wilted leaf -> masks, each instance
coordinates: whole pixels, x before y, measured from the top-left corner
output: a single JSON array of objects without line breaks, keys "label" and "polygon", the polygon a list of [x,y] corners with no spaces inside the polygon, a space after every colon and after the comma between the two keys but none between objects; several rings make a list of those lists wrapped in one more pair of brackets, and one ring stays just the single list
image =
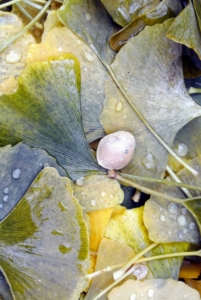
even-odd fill
[{"label": "wilted leaf", "polygon": [[[104,238],[103,238],[100,244],[99,250],[98,251],[97,260],[96,264],[95,271],[98,271],[108,267],[109,266],[111,266],[125,263],[131,259],[135,254],[132,248],[127,245],[110,239]],[[114,282],[112,272],[107,272],[101,274],[93,279],[89,290],[86,296],[85,300],[90,300],[94,298],[98,293],[109,285]],[[106,294],[99,299],[104,300],[108,299]]]},{"label": "wilted leaf", "polygon": [[185,278],[185,283],[192,288],[196,290],[197,290],[200,295],[201,298],[201,280],[186,279]]},{"label": "wilted leaf", "polygon": [[[198,55],[201,60],[201,50],[200,46],[201,42],[201,32],[199,27],[198,18],[199,18],[196,14],[193,4],[191,0],[189,0],[189,3],[181,12],[175,19],[173,23],[171,25],[167,33],[167,37],[177,42],[185,45],[188,47],[193,49]],[[201,1],[196,1],[199,2]]]},{"label": "wilted leaf", "polygon": [[61,176],[66,176],[66,171],[57,164],[55,159],[48,155],[44,150],[40,149],[32,149],[21,143],[20,143],[14,147],[8,146],[0,148],[0,167],[1,171],[0,184],[1,188],[0,193],[0,221],[2,221],[6,216],[14,207],[17,204],[28,189],[30,185],[36,177],[44,167],[52,167],[56,168]]},{"label": "wilted leaf", "polygon": [[103,5],[100,0],[92,1],[94,0],[65,0],[62,6],[58,11],[58,15],[61,21],[73,31],[86,41],[93,50],[105,61],[111,62],[113,55],[113,53],[108,46],[108,41],[111,34],[114,29],[114,25],[110,16]]},{"label": "wilted leaf", "polygon": [[[56,27],[48,33],[46,33],[45,40],[43,37],[43,42],[39,44],[32,44],[27,55],[27,63],[29,64],[35,61],[43,61],[50,57],[58,56],[69,52],[75,55],[79,60],[81,68],[81,101],[82,117],[85,133],[89,142],[93,141],[103,136],[104,132],[100,124],[99,117],[102,110],[103,102],[105,96],[104,91],[104,87],[107,76],[107,73],[105,68],[95,54],[85,42],[76,35],[67,27]],[[49,16],[46,22],[49,22]]]},{"label": "wilted leaf", "polygon": [[[35,42],[34,38],[29,34],[25,34],[15,42],[8,46],[0,55],[0,94],[8,94],[14,92],[18,86],[16,78],[19,76],[26,65],[26,55],[29,47],[31,43]],[[22,24],[20,20],[19,20],[15,14],[7,13],[0,11],[0,42],[7,38],[22,28]]]},{"label": "wilted leaf", "polygon": [[124,195],[122,189],[117,181],[110,178],[106,175],[94,174],[87,176],[81,180],[81,185],[78,179],[78,184],[74,182],[73,188],[75,195],[78,199],[80,204],[86,213],[87,212],[95,211],[97,210],[112,207],[117,204],[122,203]]},{"label": "wilted leaf", "polygon": [[146,300],[155,299],[160,299],[167,300],[171,299],[184,300],[182,299],[191,300],[200,300],[199,293],[182,282],[171,279],[165,279],[167,280],[159,279],[152,279],[148,280],[142,281],[127,280],[124,284],[119,287],[114,288],[109,294],[108,297],[109,300],[120,300],[125,299],[123,300],[140,299]]},{"label": "wilted leaf", "polygon": [[[143,213],[144,207],[136,208],[135,209],[127,210],[121,215],[111,218],[106,229],[105,236],[112,239],[125,244],[133,248],[133,249],[136,254],[149,246],[153,242],[149,239],[147,230],[143,222]],[[154,278],[168,278],[170,277],[176,279],[178,278],[179,271],[182,260],[181,258],[172,258],[170,259],[165,259],[155,260],[147,262],[147,264]],[[168,253],[172,253],[184,251],[188,249],[189,245],[186,243],[171,243],[159,245],[144,255],[147,256],[151,256],[163,254]]]},{"label": "wilted leaf", "polygon": [[201,264],[199,263],[184,259],[182,263],[179,275],[179,278],[198,278],[200,276],[201,272]]},{"label": "wilted leaf", "polygon": [[88,255],[88,237],[87,228],[82,215],[82,210],[76,199],[73,195],[70,180],[64,177],[62,179],[54,168],[45,168],[35,180],[25,195],[8,216],[0,223],[0,264],[3,272],[6,276],[11,287],[13,295],[16,300],[21,299],[51,299],[55,297],[59,299],[78,299],[80,293],[86,287],[87,283],[84,275],[89,266]]},{"label": "wilted leaf", "polygon": [[119,0],[114,2],[115,1],[109,0],[101,0],[101,1],[104,5],[110,14],[113,18],[113,20],[123,27],[129,24],[136,16],[147,13],[148,12],[158,5],[160,1],[158,0],[143,0],[139,1],[133,0],[129,0],[123,1]]},{"label": "wilted leaf", "polygon": [[[157,3],[154,3],[154,7],[151,6],[149,10],[144,12],[143,15],[140,11],[140,13],[131,23],[121,30],[113,35],[110,40],[110,44],[113,50],[118,51],[119,51],[122,46],[126,43],[128,39],[133,37],[140,33],[144,28],[146,26],[152,26],[158,23],[162,23],[167,19],[175,16],[174,11],[177,11],[180,5],[179,2],[172,0],[163,0],[162,2],[156,1],[155,2]],[[153,3],[153,1],[150,2]]]},{"label": "wilted leaf", "polygon": [[40,63],[36,63],[28,67],[24,73],[19,78],[19,87],[16,93],[9,95],[4,95],[0,97],[0,127],[1,133],[0,140],[0,144],[4,145],[9,143],[13,144],[19,141],[23,141],[30,146],[42,148],[55,157],[60,165],[65,168],[73,180],[85,175],[91,171],[96,172],[101,169],[96,163],[92,155],[86,140],[83,129],[82,124],[80,108],[80,98],[79,91],[80,87],[79,64],[73,55],[69,54],[57,60],[53,59]]},{"label": "wilted leaf", "polygon": [[[127,44],[123,47],[117,55],[114,62],[111,67],[119,83],[123,87],[131,102],[141,113],[162,139],[171,147],[175,136],[179,129],[191,120],[201,114],[201,108],[195,104],[191,97],[187,94],[185,86],[183,82],[183,73],[180,59],[181,55],[181,46],[166,38],[165,35],[173,19],[169,19],[162,24],[158,24],[151,27],[147,27],[137,36],[129,40]],[[168,154],[165,149],[152,134],[138,117],[130,105],[125,99],[110,77],[106,84],[106,91],[107,99],[105,100],[103,112],[101,115],[101,122],[107,134],[119,130],[127,130],[135,135],[136,143],[136,149],[133,158],[129,164],[124,170],[124,173],[129,173],[147,177],[155,177],[159,178],[163,175],[167,161]]]}]

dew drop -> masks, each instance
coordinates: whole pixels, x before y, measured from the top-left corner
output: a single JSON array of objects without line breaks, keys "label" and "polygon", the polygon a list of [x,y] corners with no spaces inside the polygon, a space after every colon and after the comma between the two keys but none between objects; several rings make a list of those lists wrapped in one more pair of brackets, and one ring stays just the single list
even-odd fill
[{"label": "dew drop", "polygon": [[112,198],[113,198],[113,194],[110,194],[109,197]]},{"label": "dew drop", "polygon": [[187,222],[187,220],[185,216],[183,215],[179,215],[177,219],[177,224],[182,227],[183,226],[185,226]]},{"label": "dew drop", "polygon": [[44,163],[43,166],[45,168],[49,167],[49,164],[48,163]]},{"label": "dew drop", "polygon": [[133,293],[131,294],[129,299],[132,300],[136,300],[136,295],[137,294]]},{"label": "dew drop", "polygon": [[62,50],[62,47],[58,47],[57,50],[60,52],[62,52],[63,48]]},{"label": "dew drop", "polygon": [[9,197],[10,196],[6,195],[3,197],[3,201],[6,202],[8,201]]},{"label": "dew drop", "polygon": [[105,197],[106,193],[104,192],[102,192],[101,195],[101,197]]},{"label": "dew drop", "polygon": [[162,222],[166,222],[164,221],[166,220],[164,215],[162,215],[164,214],[160,215],[160,219]]},{"label": "dew drop", "polygon": [[83,69],[85,72],[88,71],[87,67],[84,67]]},{"label": "dew drop", "polygon": [[170,204],[169,202],[167,209],[169,213],[174,214],[178,213],[178,205],[175,203],[171,202]]},{"label": "dew drop", "polygon": [[93,54],[88,52],[84,52],[84,55],[87,60],[91,62],[94,61],[94,55]]},{"label": "dew drop", "polygon": [[13,50],[9,51],[5,58],[7,63],[16,63],[16,62],[20,61],[21,57],[21,53]]},{"label": "dew drop", "polygon": [[4,208],[3,207],[3,204],[0,204],[0,209]]},{"label": "dew drop", "polygon": [[183,230],[184,235],[185,234],[186,234],[188,230],[185,228]]},{"label": "dew drop", "polygon": [[121,101],[119,101],[116,106],[115,109],[116,112],[118,112],[122,111],[123,107],[123,105]]},{"label": "dew drop", "polygon": [[185,207],[181,209],[181,213],[184,215],[187,214],[188,211]]},{"label": "dew drop", "polygon": [[157,164],[157,160],[154,156],[149,150],[146,155],[143,157],[141,161],[144,166],[147,170],[154,171],[156,168]]},{"label": "dew drop", "polygon": [[85,13],[85,15],[84,16],[86,21],[90,21],[91,19],[91,15],[89,13]]},{"label": "dew drop", "polygon": [[196,226],[197,225],[193,222],[190,222],[188,226],[189,230],[192,230],[190,231],[195,230]]},{"label": "dew drop", "polygon": [[149,298],[152,298],[154,294],[154,289],[149,289],[147,294]]},{"label": "dew drop", "polygon": [[92,206],[96,206],[96,200],[91,200],[91,204]]},{"label": "dew drop", "polygon": [[85,185],[84,184],[84,177],[80,177],[80,178],[76,180],[76,184],[79,186]]},{"label": "dew drop", "polygon": [[81,41],[79,40],[77,40],[77,44],[81,44]]},{"label": "dew drop", "polygon": [[15,179],[19,179],[19,178],[21,174],[21,170],[19,169],[15,169],[12,173],[12,177]]},{"label": "dew drop", "polygon": [[3,192],[6,194],[10,193],[9,192],[9,188],[7,187],[5,188],[4,188]]},{"label": "dew drop", "polygon": [[170,236],[172,234],[171,230],[169,230],[168,233]]},{"label": "dew drop", "polygon": [[183,143],[179,143],[175,148],[175,152],[181,157],[186,156],[188,152],[188,147],[187,145]]},{"label": "dew drop", "polygon": [[180,238],[178,239],[183,239],[183,234],[181,233],[179,233],[178,237]]}]

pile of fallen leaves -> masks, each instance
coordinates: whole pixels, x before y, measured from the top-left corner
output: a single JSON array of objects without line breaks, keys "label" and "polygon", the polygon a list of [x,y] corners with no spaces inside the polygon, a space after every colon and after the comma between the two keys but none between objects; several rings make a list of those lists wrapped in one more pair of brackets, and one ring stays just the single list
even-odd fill
[{"label": "pile of fallen leaves", "polygon": [[[199,90],[201,82],[201,0],[183,1],[168,0],[158,1],[66,0],[62,3],[47,1],[34,1],[25,0],[0,4],[0,195],[0,299],[74,300],[119,299],[131,300],[144,299],[200,299],[201,289],[200,281],[201,263],[200,237],[201,225],[201,112]],[[129,164],[120,171],[108,171],[97,164],[96,149],[101,137],[120,130],[128,131],[134,135],[136,142],[136,150]],[[3,11],[9,4],[12,12]],[[145,202],[141,192],[148,194]]]}]

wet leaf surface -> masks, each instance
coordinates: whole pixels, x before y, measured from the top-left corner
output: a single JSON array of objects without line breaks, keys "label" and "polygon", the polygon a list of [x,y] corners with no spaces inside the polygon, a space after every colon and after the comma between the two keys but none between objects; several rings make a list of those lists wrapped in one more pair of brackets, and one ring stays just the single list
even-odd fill
[{"label": "wet leaf surface", "polygon": [[52,167],[56,168],[61,176],[66,176],[65,170],[60,167],[56,162],[54,158],[48,155],[48,153],[41,149],[32,149],[21,143],[20,143],[13,147],[8,145],[0,149],[0,167],[1,171],[0,184],[1,188],[0,193],[0,221],[2,221],[7,215],[17,204],[28,189],[30,185],[43,168],[48,167]]},{"label": "wet leaf surface", "polygon": [[185,284],[183,282],[179,282],[172,279],[165,279],[167,280],[159,279],[153,279],[151,280],[147,280],[143,282],[139,281],[129,280],[125,282],[122,286],[114,288],[108,296],[109,300],[121,300],[123,296],[125,300],[132,300],[131,296],[135,299],[134,297],[139,298],[144,300],[148,300],[151,298],[169,300],[167,299],[172,299],[183,300],[184,298],[188,300],[199,300],[200,298],[199,293],[193,289],[190,288]]},{"label": "wet leaf surface", "polygon": [[54,168],[45,168],[39,175],[32,184],[26,194],[12,211],[0,224],[1,239],[0,248],[0,262],[3,273],[5,274],[11,287],[13,295],[15,299],[52,299],[53,296],[59,299],[78,299],[80,293],[87,284],[84,275],[88,267],[88,237],[87,228],[82,215],[82,210],[76,199],[73,195],[70,180],[64,177],[60,177]]},{"label": "wet leaf surface", "polygon": [[96,172],[101,169],[96,163],[88,146],[84,133],[82,125],[80,103],[80,82],[79,63],[73,55],[69,54],[57,60],[51,59],[48,61],[35,63],[28,67],[24,73],[19,78],[19,87],[16,93],[9,95],[4,95],[0,97],[0,108],[1,112],[0,119],[0,127],[1,133],[0,140],[0,144],[4,145],[9,143],[13,144],[20,141],[25,142],[28,146],[43,148],[56,158],[60,165],[65,168],[72,179],[76,179],[90,172]]},{"label": "wet leaf surface", "polygon": [[[106,231],[105,236],[112,239],[125,244],[129,246],[133,249],[135,253],[138,253],[150,245],[153,242],[149,239],[147,230],[143,222],[143,213],[144,207],[128,210],[127,210],[122,214],[110,219]],[[180,266],[183,258],[172,258],[170,259],[165,259],[155,260],[147,262],[147,264],[154,278],[172,278],[177,279],[178,277]],[[147,254],[145,254],[146,257],[156,255],[167,253],[182,252],[188,249],[189,245],[188,243],[171,243],[167,244],[162,244],[153,249]]]},{"label": "wet leaf surface", "polygon": [[[117,55],[114,62],[111,67],[120,84],[126,92],[131,101],[139,110],[144,116],[148,122],[168,145],[172,146],[175,136],[179,129],[195,117],[199,116],[201,112],[200,107],[196,105],[186,91],[183,81],[183,76],[180,58],[181,56],[181,49],[180,45],[173,42],[164,36],[172,21],[171,19],[163,23],[151,27],[147,27],[137,36],[129,40],[127,44],[123,47]],[[101,115],[101,122],[107,134],[119,130],[126,130],[132,133],[135,137],[137,146],[133,158],[127,167],[122,171],[125,173],[137,174],[139,176],[162,178],[167,162],[168,153],[150,132],[125,99],[110,77],[106,84],[106,93],[107,97],[104,103],[103,113]],[[135,67],[129,62],[133,61]]]}]

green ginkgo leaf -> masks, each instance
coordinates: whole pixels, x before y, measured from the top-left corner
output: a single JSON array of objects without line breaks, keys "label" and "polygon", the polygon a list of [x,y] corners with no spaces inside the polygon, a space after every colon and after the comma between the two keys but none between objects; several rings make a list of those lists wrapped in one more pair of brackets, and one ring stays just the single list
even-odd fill
[{"label": "green ginkgo leaf", "polygon": [[[201,33],[200,22],[201,24],[200,16],[200,11],[198,16],[191,0],[189,0],[189,3],[181,12],[175,19],[173,23],[171,25],[167,33],[167,37],[179,43],[181,43],[194,50],[198,55],[201,60],[201,50],[200,46],[201,42]],[[198,6],[200,1],[196,1]]]},{"label": "green ginkgo leaf", "polygon": [[65,0],[62,6],[59,8],[58,13],[59,18],[62,22],[64,24],[77,34],[88,43],[91,48],[105,61],[110,62],[113,58],[114,53],[108,46],[108,41],[111,34],[115,27],[114,26],[112,19],[101,2],[100,0],[92,1],[94,0]]},{"label": "green ginkgo leaf", "polygon": [[20,76],[18,81],[19,87],[16,93],[8,95],[2,95],[0,98],[0,145],[12,144],[21,141],[32,147],[42,148],[55,157],[60,165],[65,168],[72,179],[74,180],[91,172],[96,172],[101,169],[96,163],[86,140],[82,124],[80,102],[80,74],[79,63],[73,55],[68,54],[58,59],[49,59],[48,61],[35,63],[27,68],[25,72]]},{"label": "green ginkgo leaf", "polygon": [[166,150],[147,128],[145,124],[138,117],[135,112],[135,106],[159,136],[171,147],[173,143],[176,133],[187,123],[194,118],[201,115],[201,108],[192,99],[187,92],[183,80],[183,73],[180,59],[181,57],[181,46],[165,37],[166,33],[173,19],[169,19],[162,24],[158,24],[154,26],[148,26],[137,36],[129,40],[125,46],[119,51],[111,68],[121,86],[130,100],[130,105],[125,99],[120,90],[110,77],[106,83],[106,93],[107,97],[104,103],[104,107],[101,117],[101,122],[106,133],[108,134],[120,130],[126,130],[130,132],[135,136],[136,142],[136,148],[132,160],[124,170],[124,173],[134,174],[140,176],[160,178],[164,175],[164,171],[167,163],[168,154]]},{"label": "green ginkgo leaf", "polygon": [[49,156],[47,152],[41,149],[31,148],[21,143],[20,143],[13,147],[10,146],[10,145],[0,148],[0,167],[1,171],[0,182],[1,189],[0,190],[0,221],[2,221],[6,216],[14,207],[17,204],[28,189],[30,185],[43,168],[48,167],[55,167],[61,176],[66,176],[66,172],[58,165],[53,157]]},{"label": "green ginkgo leaf", "polygon": [[86,287],[88,283],[85,277],[85,273],[89,267],[88,238],[88,234],[87,227],[83,219],[82,210],[73,194],[70,180],[65,177],[60,177],[55,168],[45,168],[34,181],[25,195],[6,218],[0,224],[0,268],[5,276],[10,286],[14,299],[19,300],[29,299],[38,300],[65,299],[77,300],[80,294]]}]

